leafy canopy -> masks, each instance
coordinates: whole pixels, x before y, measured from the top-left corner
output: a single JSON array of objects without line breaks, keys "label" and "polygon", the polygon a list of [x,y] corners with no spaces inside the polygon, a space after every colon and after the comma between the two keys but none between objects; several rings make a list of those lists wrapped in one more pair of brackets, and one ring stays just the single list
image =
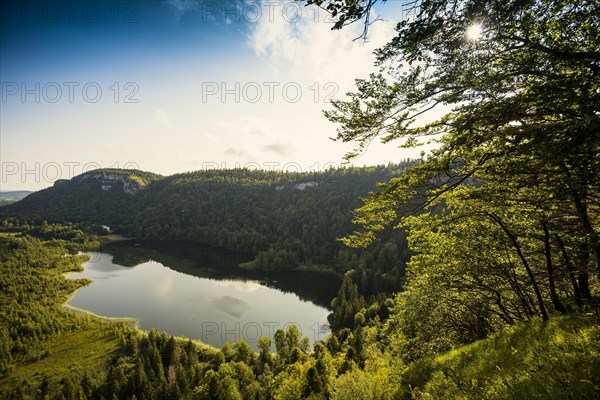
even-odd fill
[{"label": "leafy canopy", "polygon": [[[527,157],[535,158],[536,172],[544,173],[546,168],[566,168],[570,174],[581,176],[580,186],[597,185],[600,114],[600,39],[597,1],[516,0],[497,2],[478,0],[425,0],[406,3],[404,19],[396,26],[397,35],[375,54],[380,71],[366,79],[356,79],[357,92],[348,94],[349,99],[333,101],[333,110],[324,112],[328,119],[338,124],[338,140],[355,143],[355,149],[346,156],[351,159],[364,151],[371,140],[378,138],[384,142],[401,141],[402,146],[417,146],[427,139],[436,142],[438,147],[406,176],[391,180],[381,193],[371,197],[359,212],[356,221],[364,226],[366,231],[348,238],[347,243],[354,246],[367,245],[376,238],[375,234],[399,223],[398,203],[414,203],[408,214],[417,213],[442,193],[482,173],[493,160],[501,166],[520,158],[522,170]],[[308,0],[330,10],[339,23],[333,28],[339,28],[369,16],[377,0]]]}]

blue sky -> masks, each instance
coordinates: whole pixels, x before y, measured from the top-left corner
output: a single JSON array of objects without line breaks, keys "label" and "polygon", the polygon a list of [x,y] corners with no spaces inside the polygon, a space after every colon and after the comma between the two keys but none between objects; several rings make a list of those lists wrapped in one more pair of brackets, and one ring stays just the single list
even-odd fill
[{"label": "blue sky", "polygon": [[[385,20],[372,26],[369,42],[354,41],[360,26],[333,32],[324,11],[302,7],[289,0],[185,0],[159,1],[65,0],[43,1],[26,0],[2,2],[0,19],[0,70],[2,93],[0,128],[1,190],[36,189],[50,186],[55,179],[68,178],[96,167],[135,167],[164,174],[218,167],[241,167],[309,171],[339,165],[348,146],[331,140],[337,128],[322,116],[330,98],[341,98],[354,87],[353,80],[374,71],[372,51],[390,39],[401,12],[400,1],[384,3],[379,9]],[[417,155],[394,147],[374,144],[355,165],[383,163]]]}]

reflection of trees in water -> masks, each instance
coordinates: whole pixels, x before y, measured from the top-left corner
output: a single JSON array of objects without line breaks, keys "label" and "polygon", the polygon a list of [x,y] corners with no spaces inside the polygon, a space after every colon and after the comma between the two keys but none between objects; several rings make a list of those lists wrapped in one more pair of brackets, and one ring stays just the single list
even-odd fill
[{"label": "reflection of trees in water", "polygon": [[331,300],[336,296],[341,282],[337,277],[329,276],[324,277],[323,275],[309,272],[303,273],[298,272],[294,273],[271,273],[272,278],[261,281],[263,285],[283,292],[296,294],[302,301],[309,301],[323,307],[329,308]]},{"label": "reflection of trees in water", "polygon": [[114,249],[114,252],[103,249],[102,250],[112,255],[113,257],[112,263],[126,267],[136,267],[136,266],[150,261],[151,258],[133,251],[125,251],[125,249]]},{"label": "reflection of trees in water", "polygon": [[301,300],[310,302],[328,308],[331,300],[336,296],[341,280],[336,277],[307,272],[271,272],[245,270],[237,266],[254,258],[252,254],[235,252],[211,246],[187,242],[160,241],[146,240],[133,240],[131,241],[111,243],[103,246],[101,250],[113,256],[112,263],[128,267],[134,267],[153,260],[175,271],[198,277],[218,280],[253,281],[257,282],[264,286],[284,292],[296,294]]},{"label": "reflection of trees in water", "polygon": [[156,241],[152,240],[133,240],[129,241],[111,243],[103,246],[101,250],[114,256],[113,263],[129,267],[134,267],[145,262],[152,260],[178,271],[189,267],[220,270],[229,269],[237,269],[239,264],[251,260],[253,255],[245,253],[239,253],[205,245],[189,242]]}]

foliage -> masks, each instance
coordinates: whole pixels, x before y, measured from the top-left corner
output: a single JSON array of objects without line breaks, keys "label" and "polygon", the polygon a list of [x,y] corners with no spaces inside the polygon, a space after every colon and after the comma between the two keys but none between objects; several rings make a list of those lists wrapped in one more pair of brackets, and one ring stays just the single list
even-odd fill
[{"label": "foliage", "polygon": [[[338,297],[339,303],[364,304],[354,315],[352,327],[339,328],[322,342],[315,343],[313,351],[295,326],[276,331],[274,345],[277,351],[272,354],[270,338],[259,339],[260,353],[253,353],[247,343],[240,340],[219,350],[184,338],[178,338],[153,330],[146,334],[121,323],[109,323],[61,311],[61,305],[68,293],[84,282],[66,280],[63,272],[78,269],[85,256],[69,255],[65,242],[52,239],[44,242],[30,236],[1,236],[3,279],[0,349],[4,369],[0,384],[3,398],[70,398],[225,399],[368,398],[387,399],[426,395],[462,398],[518,398],[522,392],[532,397],[575,398],[593,395],[600,385],[595,373],[600,365],[597,317],[576,315],[557,318],[545,323],[538,319],[526,323],[520,322],[485,339],[436,357],[427,357],[405,364],[397,354],[405,349],[397,329],[388,330],[399,317],[393,307],[394,301],[374,298],[368,308],[358,293],[356,285],[348,273]],[[51,226],[48,231],[62,232],[63,228]]]},{"label": "foliage", "polygon": [[[231,250],[256,254],[255,260],[244,267],[272,271],[308,269],[341,275],[351,269],[361,269],[365,275],[361,289],[366,296],[381,292],[391,292],[399,289],[409,255],[404,233],[399,232],[380,245],[368,249],[354,250],[346,248],[336,239],[352,231],[352,210],[360,204],[359,198],[377,189],[377,182],[387,180],[402,173],[410,163],[373,167],[333,169],[311,173],[284,173],[272,171],[254,171],[245,169],[200,171],[157,178],[152,174],[136,170],[136,176],[143,177],[147,184],[135,194],[127,194],[119,184],[114,184],[110,190],[103,190],[99,171],[92,171],[31,195],[20,202],[2,210],[1,215],[11,216],[27,223],[41,224],[43,220],[63,223],[68,220],[77,224],[108,225],[113,232],[140,238],[163,240],[182,240],[213,245]],[[131,173],[127,170],[104,170],[100,172],[125,176]]]},{"label": "foliage", "polygon": [[[595,306],[594,292],[600,277],[600,156],[600,39],[597,2],[515,1],[504,2],[440,0],[425,0],[408,4],[411,17],[398,22],[395,37],[376,53],[380,72],[356,81],[358,91],[348,94],[348,100],[337,100],[325,115],[338,125],[338,140],[355,143],[350,159],[363,151],[371,140],[400,141],[403,146],[414,147],[424,138],[438,145],[401,176],[393,178],[366,199],[353,220],[363,228],[343,239],[348,246],[365,247],[399,228],[408,230],[409,247],[415,254],[408,266],[408,279],[397,299],[386,333],[395,340],[406,362],[440,352],[483,338],[506,325],[539,317],[546,320],[555,315]],[[308,1],[333,9],[341,26],[367,16],[375,0]]]},{"label": "foliage", "polygon": [[[92,380],[99,379],[96,374],[109,353],[117,347],[121,326],[106,326],[94,320],[78,317],[61,309],[71,292],[88,283],[86,280],[73,280],[65,278],[64,273],[81,270],[81,263],[87,259],[88,255],[77,255],[78,250],[82,249],[81,244],[52,239],[44,242],[30,236],[0,236],[0,263],[2,270],[0,277],[0,372],[0,397],[7,398],[14,395],[18,397],[31,393],[31,389],[44,382],[51,387],[56,387],[63,378],[79,380],[85,372],[94,372],[94,377],[88,376]],[[70,227],[49,227],[47,231],[66,232]],[[20,386],[23,380],[29,381],[28,385]]]},{"label": "foliage", "polygon": [[346,327],[351,327],[354,325],[355,315],[364,307],[365,303],[364,298],[359,294],[357,285],[353,281],[349,273],[344,278],[337,297],[332,301],[331,305],[333,312],[328,318],[331,328],[335,330],[339,330]]},{"label": "foliage", "polygon": [[408,367],[404,375],[405,385],[412,387],[414,394],[457,399],[472,398],[502,399],[539,398],[565,399],[570,398],[594,398],[600,389],[597,372],[600,368],[600,330],[596,316],[589,315],[584,317],[560,317],[546,323],[539,319],[526,323],[508,327],[486,339],[439,356],[421,360]]}]

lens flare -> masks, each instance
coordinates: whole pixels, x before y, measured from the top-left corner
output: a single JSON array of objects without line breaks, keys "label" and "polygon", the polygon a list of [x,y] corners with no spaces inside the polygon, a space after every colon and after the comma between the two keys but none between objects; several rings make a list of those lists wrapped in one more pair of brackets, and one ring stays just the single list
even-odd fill
[{"label": "lens flare", "polygon": [[466,35],[469,40],[476,41],[480,38],[482,31],[482,25],[477,23],[472,25],[466,30]]}]

